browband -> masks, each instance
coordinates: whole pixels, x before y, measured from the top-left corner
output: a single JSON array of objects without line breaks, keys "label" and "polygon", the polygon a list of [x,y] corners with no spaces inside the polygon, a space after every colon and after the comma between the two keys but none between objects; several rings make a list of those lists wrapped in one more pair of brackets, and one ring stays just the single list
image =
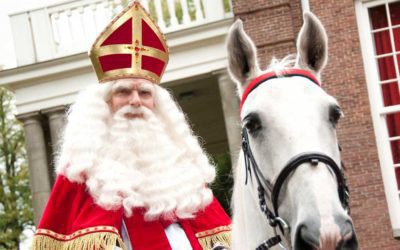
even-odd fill
[{"label": "browband", "polygon": [[288,70],[277,71],[279,72],[274,71],[270,71],[266,73],[259,76],[251,81],[243,93],[240,105],[240,112],[242,109],[242,107],[248,95],[256,88],[263,83],[267,82],[269,80],[277,78],[290,77],[297,76],[304,77],[315,83],[316,85],[321,86],[320,82],[319,81],[314,75],[309,72],[305,70],[299,69],[286,69]]}]

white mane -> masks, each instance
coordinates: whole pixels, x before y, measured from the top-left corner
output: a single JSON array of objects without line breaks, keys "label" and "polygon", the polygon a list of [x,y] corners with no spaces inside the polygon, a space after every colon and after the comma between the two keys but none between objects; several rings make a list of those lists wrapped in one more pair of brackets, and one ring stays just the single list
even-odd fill
[{"label": "white mane", "polygon": [[274,71],[275,73],[279,75],[280,74],[284,71],[290,69],[294,67],[296,62],[296,55],[292,54],[290,55],[288,55],[282,59],[280,59],[280,60],[274,57],[271,60],[270,64],[264,72]]}]

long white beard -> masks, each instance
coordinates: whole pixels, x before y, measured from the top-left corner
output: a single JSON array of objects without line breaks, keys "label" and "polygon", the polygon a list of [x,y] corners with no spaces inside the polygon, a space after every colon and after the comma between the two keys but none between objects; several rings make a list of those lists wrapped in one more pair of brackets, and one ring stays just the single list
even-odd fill
[{"label": "long white beard", "polygon": [[[124,107],[114,115],[110,125],[110,134],[98,151],[94,166],[86,172],[86,184],[96,203],[106,209],[117,209],[123,206],[127,216],[130,216],[134,207],[146,207],[146,218],[151,219],[159,217],[170,218],[176,217],[183,218],[189,218],[209,204],[212,199],[212,191],[206,186],[210,181],[209,174],[204,174],[210,171],[210,166],[204,159],[204,155],[194,155],[188,152],[186,148],[179,148],[176,143],[172,140],[162,122],[151,111],[144,108],[133,110],[129,107]],[[123,116],[127,113],[142,113],[145,117],[128,120]]]}]

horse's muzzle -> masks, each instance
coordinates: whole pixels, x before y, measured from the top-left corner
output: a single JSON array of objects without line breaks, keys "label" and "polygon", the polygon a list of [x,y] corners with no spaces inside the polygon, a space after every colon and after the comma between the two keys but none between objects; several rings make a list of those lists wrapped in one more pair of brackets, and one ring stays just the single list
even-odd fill
[{"label": "horse's muzzle", "polygon": [[294,243],[293,241],[294,250],[354,250],[358,249],[358,243],[352,222],[348,218],[344,217],[336,217],[332,225],[326,224],[322,227],[320,223],[312,220],[307,220],[297,226],[295,230]]}]

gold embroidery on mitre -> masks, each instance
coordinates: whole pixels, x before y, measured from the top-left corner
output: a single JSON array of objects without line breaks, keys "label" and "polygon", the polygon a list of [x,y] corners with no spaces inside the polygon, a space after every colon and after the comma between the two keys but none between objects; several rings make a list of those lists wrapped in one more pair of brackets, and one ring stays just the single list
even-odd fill
[{"label": "gold embroidery on mitre", "polygon": [[[133,77],[145,78],[155,83],[160,83],[161,78],[165,71],[169,58],[169,49],[164,35],[154,21],[142,6],[136,1],[134,1],[117,16],[110,23],[101,33],[97,38],[89,51],[89,55],[98,78],[99,82],[104,82],[117,79]],[[116,54],[131,55],[131,67],[114,69],[104,72],[100,63],[99,58],[103,56],[116,55]],[[105,45],[101,46],[107,38],[115,32],[119,28],[126,23],[130,18],[132,22],[132,43],[128,44],[119,44]],[[156,36],[162,46],[164,51],[148,46],[144,46],[142,43],[142,20],[145,22]],[[151,71],[143,69],[142,65],[143,57],[144,56],[161,61],[164,65],[159,76]]]}]

